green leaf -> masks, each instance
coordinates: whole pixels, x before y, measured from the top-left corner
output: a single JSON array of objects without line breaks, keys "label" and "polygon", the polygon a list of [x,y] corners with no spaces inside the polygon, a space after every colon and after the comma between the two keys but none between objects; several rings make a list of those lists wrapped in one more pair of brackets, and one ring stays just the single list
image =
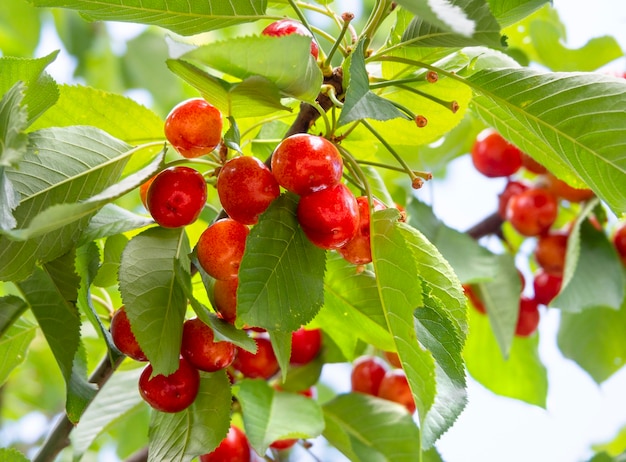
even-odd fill
[{"label": "green leaf", "polygon": [[77,10],[86,18],[90,20],[113,21],[122,21],[152,25],[163,27],[181,35],[192,35],[247,22],[255,21],[264,15],[267,5],[267,0],[234,0],[227,2],[220,0],[211,0],[200,2],[145,0],[139,3],[133,0],[28,0],[37,7],[59,7]]},{"label": "green leaf", "polygon": [[273,350],[280,368],[281,370],[281,377],[283,382],[285,381],[289,367],[289,361],[291,353],[291,332],[285,332],[274,330],[272,331],[268,331]]},{"label": "green leaf", "polygon": [[488,0],[489,5],[492,13],[501,26],[508,26],[526,17],[550,1],[551,0],[510,0],[506,1],[494,0]]},{"label": "green leaf", "polygon": [[455,33],[461,36],[475,39],[479,43],[497,48],[501,46],[500,35],[500,26],[492,14],[486,0],[442,0],[438,2],[417,2],[409,0],[399,0],[399,4],[423,20],[430,23],[438,29]]},{"label": "green leaf", "polygon": [[24,86],[22,82],[18,82],[6,93],[5,93],[0,101],[0,167],[15,167],[22,158],[26,152],[27,144],[27,137],[22,131],[27,127],[27,109],[21,106],[24,96]]},{"label": "green leaf", "polygon": [[[96,389],[94,385],[87,382],[86,373],[86,355],[80,340],[80,330],[81,324],[78,312],[75,306],[62,297],[58,286],[50,275],[41,268],[36,268],[29,278],[18,283],[18,287],[22,292],[41,328],[65,380],[67,393],[66,412],[71,422],[77,422],[87,405],[96,393]],[[75,276],[72,271],[67,277],[73,280]]]},{"label": "green leaf", "polygon": [[12,183],[5,173],[5,167],[0,167],[0,228],[8,230],[16,226],[17,223],[12,212],[19,204],[19,195],[15,190]]},{"label": "green leaf", "polygon": [[39,44],[41,23],[39,11],[28,4],[24,1],[13,1],[5,3],[0,11],[0,49],[5,56],[23,56],[25,57],[33,55],[38,44]]},{"label": "green leaf", "polygon": [[123,252],[119,272],[119,286],[125,308],[135,337],[154,368],[154,374],[169,375],[178,369],[182,329],[187,303],[184,291],[177,277],[175,268],[181,258],[186,258],[190,251],[188,241],[184,229],[172,229],[156,227],[142,232],[131,239]]},{"label": "green leaf", "polygon": [[195,457],[213,451],[221,442],[225,438],[229,428],[231,405],[230,383],[224,370],[213,373],[200,372],[201,379],[199,392],[194,402],[189,408],[177,413],[165,413],[153,411],[150,427],[149,461],[190,461]]},{"label": "green leaf", "polygon": [[94,240],[112,236],[118,234],[136,230],[147,226],[154,223],[151,217],[135,214],[115,204],[106,204],[93,216],[80,238],[79,243],[81,245]]},{"label": "green leaf", "polygon": [[273,388],[264,380],[242,380],[232,390],[241,404],[245,430],[251,445],[258,454],[264,454],[271,443],[279,439],[296,438],[313,438],[320,435],[324,428],[324,420],[321,408],[317,402],[307,397],[295,393],[278,391]]},{"label": "green leaf", "polygon": [[242,80],[255,76],[263,77],[273,83],[284,95],[307,101],[313,101],[318,95],[322,81],[322,74],[315,60],[310,54],[310,37],[293,34],[288,36],[276,37],[261,36],[247,37],[237,37],[216,42],[203,46],[184,54],[181,58],[187,60],[197,61],[218,71],[225,73]]},{"label": "green leaf", "polygon": [[[127,145],[94,128],[86,127],[68,127],[48,129],[30,133],[28,151],[16,169],[7,169],[6,174],[21,195],[21,201],[14,214],[19,227],[11,233],[18,233],[20,227],[26,226],[39,212],[59,203],[80,201],[100,192],[117,181],[126,162],[132,153]],[[76,241],[91,216],[85,216],[78,220],[37,238],[19,242],[0,235],[0,280],[18,280],[28,276],[37,261],[48,261],[68,251]]]},{"label": "green leaf", "polygon": [[[25,360],[29,346],[36,334],[36,325],[31,322],[24,319],[19,319],[7,328],[0,337],[0,368],[0,386],[5,383],[10,373]],[[3,297],[0,301],[0,309],[4,310],[7,306],[6,297]],[[20,300],[22,305],[26,304]]]},{"label": "green leaf", "polygon": [[[619,311],[608,308],[593,308],[577,313],[562,312],[557,339],[559,348],[565,357],[573,360],[599,384],[603,382],[624,366],[626,359],[626,303],[624,303]],[[609,274],[602,272],[603,276]]]},{"label": "green leaf", "polygon": [[115,372],[100,390],[83,415],[78,424],[70,434],[74,459],[80,458],[93,444],[96,438],[112,425],[137,410],[144,402],[139,393],[137,385],[142,369],[138,368],[132,370]]},{"label": "green leaf", "polygon": [[7,295],[0,298],[0,337],[2,337],[5,333],[16,320],[19,319],[22,314],[28,307],[24,300],[17,296],[13,295]]},{"label": "green leaf", "polygon": [[564,73],[548,73],[527,69],[503,69],[499,70],[481,70],[466,80],[478,93],[473,100],[473,105],[486,122],[496,128],[503,136],[544,165],[553,173],[574,186],[581,187],[580,179],[603,199],[616,214],[626,213],[626,189],[622,187],[626,180],[626,158],[622,155],[626,141],[626,112],[613,110],[626,103],[626,80],[598,74]]},{"label": "green leaf", "polygon": [[396,403],[360,393],[342,394],[323,405],[324,416],[326,425],[323,436],[353,462],[382,462],[386,461],[403,462],[413,462],[420,459],[420,432],[414,421],[404,408]]},{"label": "green leaf", "polygon": [[311,244],[300,228],[296,217],[297,197],[291,194],[284,194],[274,201],[252,229],[246,243],[246,248],[239,270],[239,284],[237,294],[237,327],[245,325],[262,327],[268,330],[291,332],[312,320],[323,303],[323,281],[325,262],[325,252]]},{"label": "green leaf", "polygon": [[470,334],[467,339],[463,353],[468,371],[472,377],[488,389],[499,395],[521,400],[538,406],[545,407],[546,403],[548,383],[547,372],[540,359],[538,351],[539,336],[535,335],[526,338],[515,337],[512,342],[508,359],[504,359],[487,317],[473,308],[470,312]]},{"label": "green leaf", "polygon": [[0,460],[7,462],[29,462],[29,460],[21,453],[17,450],[12,448],[0,448]]}]

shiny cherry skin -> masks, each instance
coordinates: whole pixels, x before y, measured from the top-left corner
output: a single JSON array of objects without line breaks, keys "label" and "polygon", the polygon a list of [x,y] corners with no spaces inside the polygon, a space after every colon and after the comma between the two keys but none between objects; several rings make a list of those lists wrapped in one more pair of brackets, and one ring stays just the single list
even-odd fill
[{"label": "shiny cherry skin", "polygon": [[118,349],[127,356],[137,361],[147,361],[147,358],[138,343],[131,329],[131,326],[124,306],[122,306],[115,311],[112,317],[110,327],[110,331],[113,342]]},{"label": "shiny cherry skin", "polygon": [[235,345],[227,341],[215,341],[213,329],[198,318],[193,318],[185,321],[183,325],[182,341],[181,346],[181,355],[193,366],[199,370],[209,372],[214,372],[228,367],[233,361],[235,357],[236,351]]},{"label": "shiny cherry skin", "polygon": [[536,299],[523,296],[520,299],[518,319],[515,330],[515,335],[522,337],[527,337],[533,334],[537,329],[540,319],[539,307]]},{"label": "shiny cherry skin", "polygon": [[545,189],[541,188],[531,188],[523,192],[510,198],[506,208],[506,218],[511,224],[521,235],[528,236],[537,236],[548,231],[556,219],[558,212],[558,204],[555,196]]},{"label": "shiny cherry skin", "polygon": [[231,218],[244,224],[252,225],[257,223],[259,215],[265,211],[273,200],[280,195],[280,187],[273,174],[265,164],[255,157],[249,156],[238,156],[228,160],[222,167],[219,172],[216,186],[220,202],[225,211]]},{"label": "shiny cherry skin", "polygon": [[612,241],[615,248],[623,263],[626,267],[626,223],[622,223],[616,230],[612,237]]},{"label": "shiny cherry skin", "polygon": [[208,226],[200,236],[196,247],[197,257],[200,264],[207,273],[214,278],[224,280],[237,277],[239,268],[245,249],[245,244],[249,231],[247,226],[237,221],[230,218],[225,218],[217,221]]},{"label": "shiny cherry skin", "polygon": [[214,306],[219,316],[227,322],[234,324],[236,318],[237,292],[239,279],[236,277],[223,280],[216,280],[213,286],[213,298]]},{"label": "shiny cherry skin", "polygon": [[179,368],[173,373],[167,376],[159,374],[152,377],[153,369],[151,364],[148,364],[141,374],[139,381],[139,390],[142,397],[150,406],[159,411],[163,412],[174,413],[182,411],[191,405],[197,396],[200,382],[200,378],[198,370],[191,365],[187,360],[181,357],[179,360]]},{"label": "shiny cherry skin", "polygon": [[[370,237],[370,230],[371,214],[367,196],[359,196],[357,201],[359,212],[359,222],[356,235],[342,247],[337,250],[345,260],[356,265],[360,265],[370,263],[372,259]],[[377,199],[373,198],[373,205],[374,211],[382,210],[387,207]]]},{"label": "shiny cherry skin", "polygon": [[227,435],[225,438],[215,450],[210,453],[199,456],[199,462],[251,462],[250,447],[249,442],[245,434],[238,427],[231,425]]},{"label": "shiny cherry skin", "polygon": [[500,217],[504,220],[506,220],[506,208],[509,201],[512,197],[521,193],[529,189],[528,185],[522,182],[518,181],[508,181],[504,189],[498,196],[498,213]]},{"label": "shiny cherry skin", "polygon": [[320,351],[322,343],[322,334],[320,329],[309,329],[301,328],[292,333],[291,353],[289,362],[293,365],[303,365],[307,364],[316,358]]},{"label": "shiny cherry skin", "polygon": [[473,307],[479,312],[483,314],[487,313],[485,306],[483,302],[470,285],[466,284],[462,286],[464,291],[465,296],[467,297]]},{"label": "shiny cherry skin", "polygon": [[[313,37],[310,31],[300,22],[290,19],[283,19],[274,22],[265,27],[262,32],[262,35],[275,37],[296,34],[304,36]],[[319,46],[312,37],[311,42],[310,51],[311,55],[317,60],[319,53]]]},{"label": "shiny cherry skin", "polygon": [[207,200],[207,187],[203,175],[193,168],[182,166],[176,166],[164,170],[157,174],[148,188],[146,201],[148,210],[152,217],[160,226],[168,228],[177,228],[191,224],[198,218]]},{"label": "shiny cherry skin", "polygon": [[547,169],[533,158],[526,153],[522,153],[521,160],[522,158],[522,166],[530,172],[537,174],[543,174],[547,173]]},{"label": "shiny cherry skin", "polygon": [[577,203],[589,200],[595,196],[595,194],[591,189],[585,188],[580,189],[572,187],[565,182],[557,178],[551,174],[546,174],[546,188],[557,197],[567,200],[567,201]]},{"label": "shiny cherry skin", "polygon": [[533,278],[534,298],[538,303],[548,306],[556,296],[557,296],[561,289],[563,276],[549,273],[540,268],[535,273]]},{"label": "shiny cherry skin", "polygon": [[185,158],[195,158],[210,153],[220,144],[223,124],[221,112],[215,107],[201,98],[193,98],[180,103],[172,109],[166,118],[164,129],[165,135],[172,146]]},{"label": "shiny cherry skin", "polygon": [[358,204],[354,195],[342,182],[338,184],[302,197],[299,202],[297,210],[297,218],[302,229],[307,237],[314,245],[327,250],[340,248],[346,244],[357,234],[359,219]]},{"label": "shiny cherry skin", "polygon": [[477,170],[484,175],[491,178],[500,177],[505,177],[513,175],[522,166],[522,152],[516,147],[508,142],[497,132],[493,129],[489,128],[482,131],[478,136],[471,149],[471,158],[474,165]]},{"label": "shiny cherry skin", "polygon": [[387,365],[380,357],[367,355],[356,359],[353,363],[351,374],[351,391],[377,396],[382,381],[388,369]]},{"label": "shiny cherry skin", "polygon": [[286,450],[294,446],[299,440],[297,439],[280,439],[270,444],[270,448],[281,451]]},{"label": "shiny cherry skin", "polygon": [[535,260],[546,272],[558,275],[562,275],[564,270],[567,250],[567,245],[569,234],[561,232],[550,232],[538,237],[537,244],[534,253]]},{"label": "shiny cherry skin", "polygon": [[416,405],[411,391],[409,385],[408,380],[403,369],[396,369],[387,370],[379,386],[378,397],[399,403],[405,407],[410,414],[414,413],[416,409]]},{"label": "shiny cherry skin", "polygon": [[257,353],[251,353],[241,348],[237,348],[237,354],[232,366],[244,376],[248,378],[257,378],[268,379],[275,375],[279,370],[279,365],[269,338],[259,336],[254,339],[257,345]]},{"label": "shiny cherry skin", "polygon": [[271,169],[280,186],[291,192],[300,195],[306,195],[335,185],[340,182],[343,171],[343,160],[337,148],[329,141],[323,137],[307,134],[296,134],[284,139],[274,150],[271,161]]},{"label": "shiny cherry skin", "polygon": [[153,181],[156,176],[157,175],[155,175],[140,185],[139,190],[140,198],[144,207],[147,211],[148,209],[147,200],[147,196],[148,190]]}]

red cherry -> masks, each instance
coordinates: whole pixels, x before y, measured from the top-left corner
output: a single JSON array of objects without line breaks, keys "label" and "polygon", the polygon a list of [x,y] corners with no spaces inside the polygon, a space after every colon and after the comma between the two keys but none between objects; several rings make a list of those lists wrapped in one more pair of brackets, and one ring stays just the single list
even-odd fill
[{"label": "red cherry", "polygon": [[[372,261],[370,237],[370,224],[371,218],[370,209],[367,196],[359,196],[357,201],[359,212],[359,222],[356,235],[346,244],[337,250],[345,260],[356,265],[366,264]],[[373,202],[374,211],[382,210],[387,207],[374,197]]]},{"label": "red cherry", "polygon": [[471,305],[479,312],[486,315],[486,309],[484,304],[478,296],[473,290],[470,285],[463,285],[464,293],[471,303]]},{"label": "red cherry", "polygon": [[626,223],[622,223],[616,230],[613,236],[612,241],[623,263],[626,267]]},{"label": "red cherry", "polygon": [[114,312],[111,320],[110,331],[113,342],[120,352],[137,361],[147,361],[147,358],[138,343],[131,329],[131,325],[126,313],[125,307],[123,306]]},{"label": "red cherry", "polygon": [[595,194],[591,189],[583,188],[584,189],[573,188],[563,181],[551,174],[547,174],[546,179],[547,183],[545,187],[557,197],[562,198],[570,202],[576,203],[585,201],[593,198]]},{"label": "red cherry", "polygon": [[525,236],[536,236],[545,233],[552,225],[556,219],[558,211],[558,205],[554,196],[546,190],[541,188],[532,188],[512,197],[511,197],[507,205],[506,214],[507,219],[516,230],[521,234]]},{"label": "red cherry", "polygon": [[529,189],[529,187],[527,184],[517,181],[509,181],[506,185],[503,191],[499,194],[498,199],[498,213],[500,217],[504,220],[506,220],[506,208],[510,198],[523,192]]},{"label": "red cherry", "polygon": [[522,166],[522,160],[521,151],[516,147],[508,142],[497,132],[493,129],[489,128],[480,132],[471,150],[471,155],[472,161],[475,167],[479,172],[488,177],[505,177],[513,174]]},{"label": "red cherry", "polygon": [[139,190],[140,198],[144,207],[148,210],[147,200],[147,196],[148,190],[154,179],[155,179],[156,175],[155,175],[140,185]]},{"label": "red cherry", "polygon": [[358,206],[355,195],[342,183],[324,189],[301,197],[297,210],[297,218],[305,234],[314,245],[324,249],[339,249],[355,236],[358,228]]},{"label": "red cherry", "polygon": [[185,166],[178,166],[166,169],[157,174],[148,189],[146,201],[148,210],[153,218],[159,225],[169,228],[177,228],[191,224],[198,218],[206,202],[207,196],[207,187],[203,175],[196,170]]},{"label": "red cherry", "polygon": [[[282,19],[274,22],[265,27],[262,32],[263,35],[276,37],[281,36],[285,36],[295,34],[312,37],[311,32],[300,22],[290,19]],[[319,53],[319,48],[316,42],[312,39],[310,49],[310,54],[317,60]]]},{"label": "red cherry", "polygon": [[269,379],[278,372],[279,368],[278,362],[269,339],[265,337],[256,337],[255,341],[257,345],[257,353],[251,353],[241,348],[237,348],[237,355],[233,363],[233,367],[240,372],[247,378],[258,378]]},{"label": "red cherry", "polygon": [[228,279],[237,277],[239,268],[245,249],[245,244],[249,231],[247,226],[230,218],[225,218],[219,220],[208,226],[199,238],[196,248],[197,256],[199,262],[202,267],[208,274],[216,279]]},{"label": "red cherry", "polygon": [[266,165],[257,158],[249,156],[238,156],[227,161],[220,170],[217,181],[217,190],[221,204],[225,211],[231,218],[244,224],[257,224],[258,216],[266,210],[271,202],[279,196],[280,188],[272,173]]},{"label": "red cherry", "polygon": [[520,299],[519,312],[517,324],[515,330],[515,335],[523,337],[529,336],[536,331],[539,323],[540,317],[537,300],[522,296]]},{"label": "red cherry", "polygon": [[200,378],[198,370],[191,366],[186,359],[180,357],[179,364],[179,368],[173,373],[167,376],[159,374],[152,377],[153,369],[151,364],[148,364],[141,374],[139,381],[139,390],[142,397],[149,405],[158,411],[172,413],[180,412],[190,406],[196,398],[199,388]]},{"label": "red cherry", "polygon": [[237,295],[237,291],[239,279],[237,277],[224,280],[216,280],[213,287],[213,295],[215,308],[220,317],[229,323],[234,324],[236,317]]},{"label": "red cherry", "polygon": [[246,435],[237,427],[231,424],[228,434],[216,449],[210,453],[202,455],[199,458],[200,462],[248,462],[251,460],[250,451],[250,446]]},{"label": "red cherry", "polygon": [[390,351],[386,351],[385,350],[384,355],[386,359],[389,364],[396,368],[401,368],[402,364],[400,359],[398,353]]},{"label": "red cherry", "polygon": [[318,354],[321,348],[322,336],[320,329],[309,329],[301,328],[292,333],[292,346],[290,358],[290,363],[294,365],[303,365],[312,361]]},{"label": "red cherry", "polygon": [[526,153],[522,153],[521,160],[522,158],[522,164],[524,168],[525,168],[530,172],[537,174],[543,174],[547,173],[547,169],[541,164],[534,159]]},{"label": "red cherry", "polygon": [[380,384],[380,387],[378,393],[378,397],[402,404],[412,415],[416,411],[416,405],[412,393],[409,386],[408,380],[403,369],[392,369],[387,371]]},{"label": "red cherry", "polygon": [[274,442],[270,444],[270,448],[277,450],[285,450],[290,448],[294,446],[299,440],[297,439],[282,439],[280,440],[274,441]]},{"label": "red cherry", "polygon": [[198,318],[194,318],[185,321],[183,325],[183,329],[181,349],[181,354],[191,365],[200,370],[208,372],[214,372],[228,367],[234,360],[236,351],[235,345],[227,341],[221,341],[215,342],[213,329]]},{"label": "red cherry", "polygon": [[382,359],[376,356],[361,356],[354,361],[351,373],[351,388],[353,392],[358,392],[368,394],[377,397],[381,382],[387,371],[387,365]]},{"label": "red cherry", "polygon": [[538,239],[534,254],[536,262],[547,272],[558,275],[562,274],[564,270],[567,250],[567,243],[569,234],[558,232],[541,235]]},{"label": "red cherry", "polygon": [[323,137],[306,134],[295,134],[283,140],[275,149],[272,155],[271,168],[274,175],[279,184],[287,190],[299,195],[306,195],[338,184],[341,180],[343,169],[343,161],[336,147],[329,141]]},{"label": "red cherry", "polygon": [[539,268],[534,275],[533,283],[535,300],[540,304],[547,305],[557,296],[561,289],[563,277],[562,276],[549,273]]},{"label": "red cherry", "polygon": [[222,116],[219,110],[202,98],[194,98],[182,102],[173,108],[166,118],[164,130],[166,138],[181,155],[187,158],[194,158],[211,152],[218,146],[221,140],[222,123]]}]

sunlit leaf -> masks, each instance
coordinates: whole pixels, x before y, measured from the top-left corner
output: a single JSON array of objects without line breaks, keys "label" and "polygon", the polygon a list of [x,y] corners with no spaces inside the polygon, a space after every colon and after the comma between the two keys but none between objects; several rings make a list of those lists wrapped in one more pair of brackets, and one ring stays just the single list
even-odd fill
[{"label": "sunlit leaf", "polygon": [[39,42],[41,25],[40,12],[23,1],[14,1],[10,2],[6,2],[0,10],[0,49],[5,56],[23,56],[25,57],[33,55]]},{"label": "sunlit leaf", "polygon": [[505,1],[495,0],[487,0],[489,4],[492,13],[501,26],[507,26],[512,24],[529,15],[550,1],[551,0],[509,0]]},{"label": "sunlit leaf", "polygon": [[[24,319],[19,319],[10,325],[7,329],[3,329],[4,331],[0,337],[0,385],[5,383],[10,373],[26,359],[27,352],[30,344],[35,337],[36,331],[36,325],[31,322]],[[6,299],[8,297],[3,297],[0,301],[0,309],[4,309],[10,306]],[[23,306],[24,302],[20,300]]]},{"label": "sunlit leaf", "polygon": [[115,204],[106,204],[93,216],[80,238],[79,245],[97,239],[112,236],[117,234],[142,228],[155,223],[151,217],[136,214]]},{"label": "sunlit leaf", "polygon": [[0,459],[6,462],[29,462],[29,459],[27,458],[21,453],[17,450],[12,448],[0,448]]}]

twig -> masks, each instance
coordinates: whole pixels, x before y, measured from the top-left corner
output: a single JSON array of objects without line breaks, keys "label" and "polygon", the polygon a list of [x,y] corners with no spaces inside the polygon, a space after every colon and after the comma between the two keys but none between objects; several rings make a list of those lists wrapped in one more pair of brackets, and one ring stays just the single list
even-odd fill
[{"label": "twig", "polygon": [[503,220],[497,212],[494,212],[470,228],[466,232],[469,236],[476,240],[488,235],[494,234],[500,237],[502,237],[501,227],[503,223]]}]

